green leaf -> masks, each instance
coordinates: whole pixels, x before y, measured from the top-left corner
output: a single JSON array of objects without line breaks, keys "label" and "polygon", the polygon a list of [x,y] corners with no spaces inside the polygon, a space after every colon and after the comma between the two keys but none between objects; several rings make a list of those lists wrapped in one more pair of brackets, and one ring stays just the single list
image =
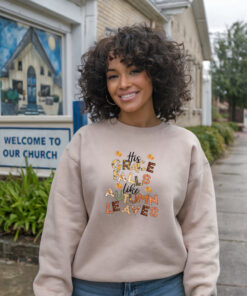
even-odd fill
[{"label": "green leaf", "polygon": [[36,241],[42,232],[45,217],[47,208],[48,197],[54,174],[52,172],[51,177],[39,179],[33,168],[26,162],[26,169],[20,169],[20,176],[13,176],[10,174],[4,181],[0,180],[0,223],[1,229],[7,233],[15,231],[15,239],[16,241],[21,233],[30,235],[30,229],[35,236],[36,234]]}]

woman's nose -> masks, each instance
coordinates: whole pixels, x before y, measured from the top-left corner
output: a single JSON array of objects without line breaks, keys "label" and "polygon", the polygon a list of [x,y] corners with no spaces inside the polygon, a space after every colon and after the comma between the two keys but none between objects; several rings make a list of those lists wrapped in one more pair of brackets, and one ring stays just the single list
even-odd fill
[{"label": "woman's nose", "polygon": [[120,78],[120,82],[119,87],[123,89],[128,88],[130,86],[131,82],[127,75],[122,75]]}]

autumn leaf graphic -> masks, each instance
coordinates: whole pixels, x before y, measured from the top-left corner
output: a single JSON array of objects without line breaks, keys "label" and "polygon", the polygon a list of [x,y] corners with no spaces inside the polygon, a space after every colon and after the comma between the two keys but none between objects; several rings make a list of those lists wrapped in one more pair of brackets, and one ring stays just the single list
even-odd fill
[{"label": "autumn leaf graphic", "polygon": [[150,193],[151,191],[152,193],[152,188],[151,187],[147,187],[146,186],[145,191]]},{"label": "autumn leaf graphic", "polygon": [[121,183],[117,183],[116,186],[117,188],[122,189],[122,187],[123,187]]},{"label": "autumn leaf graphic", "polygon": [[151,153],[147,155],[147,158],[151,160],[155,159],[154,158],[154,157]]},{"label": "autumn leaf graphic", "polygon": [[115,155],[121,157],[122,155],[122,154],[118,149],[115,153]]}]

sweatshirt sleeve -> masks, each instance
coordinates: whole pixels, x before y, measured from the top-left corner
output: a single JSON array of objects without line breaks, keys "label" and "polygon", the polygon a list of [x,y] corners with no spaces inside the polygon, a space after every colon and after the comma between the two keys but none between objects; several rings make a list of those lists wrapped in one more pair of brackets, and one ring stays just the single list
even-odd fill
[{"label": "sweatshirt sleeve", "polygon": [[73,153],[74,146],[79,145],[77,140],[71,142],[65,150],[59,162],[52,185],[49,198],[47,212],[40,246],[39,263],[39,271],[34,281],[33,287],[36,296],[72,296],[72,280],[71,267],[78,244],[86,225],[87,221],[87,214],[83,200],[81,174],[81,171],[78,159],[78,146]]},{"label": "sweatshirt sleeve", "polygon": [[190,173],[185,201],[178,215],[178,219],[181,226],[185,245],[188,253],[187,260],[184,271],[184,284],[186,296],[213,296],[217,295],[216,284],[219,274],[219,245],[217,219],[214,186],[210,166],[198,141],[192,148],[191,158]]}]

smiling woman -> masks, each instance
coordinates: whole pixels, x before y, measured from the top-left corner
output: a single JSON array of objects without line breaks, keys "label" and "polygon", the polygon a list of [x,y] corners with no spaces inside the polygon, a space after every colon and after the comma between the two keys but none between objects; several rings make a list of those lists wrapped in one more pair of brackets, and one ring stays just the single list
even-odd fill
[{"label": "smiling woman", "polygon": [[[98,44],[84,55],[82,59],[81,76],[80,83],[84,102],[93,122],[120,116],[121,107],[115,101],[116,105],[109,104],[113,98],[110,93],[111,85],[116,85],[116,80],[124,84],[129,83],[129,78],[135,79],[140,77],[145,78],[145,82],[151,83],[152,92],[151,95],[154,109],[155,119],[166,120],[175,119],[182,112],[181,108],[183,104],[191,99],[189,89],[190,77],[182,44],[167,40],[164,31],[156,31],[144,26],[134,26],[128,27],[120,28],[118,34],[100,40]],[[111,70],[130,71],[128,75],[121,73],[120,78],[117,72]],[[121,87],[121,92],[127,92],[135,88],[125,87]],[[113,66],[120,69],[112,69]],[[146,96],[150,96],[147,92]],[[141,93],[146,93],[146,90]]]},{"label": "smiling woman", "polygon": [[168,119],[174,119],[181,111],[182,104],[190,99],[190,94],[188,89],[189,77],[186,71],[185,62],[182,46],[166,39],[165,34],[147,27],[136,25],[119,29],[115,35],[102,40],[83,57],[80,82],[83,97],[87,108],[94,123],[83,127],[76,133],[64,152],[55,175],[49,200],[47,215],[40,248],[40,269],[34,284],[35,295],[98,296],[143,295],[154,296],[158,295],[181,296],[216,295],[216,283],[219,272],[217,223],[216,218],[215,198],[210,167],[197,138],[186,129],[167,123]]}]

